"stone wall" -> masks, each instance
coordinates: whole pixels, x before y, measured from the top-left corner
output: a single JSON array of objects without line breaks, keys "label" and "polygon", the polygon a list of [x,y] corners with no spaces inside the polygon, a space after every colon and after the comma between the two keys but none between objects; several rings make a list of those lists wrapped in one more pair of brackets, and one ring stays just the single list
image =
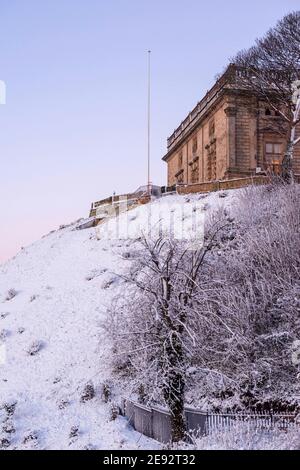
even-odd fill
[{"label": "stone wall", "polygon": [[[195,182],[193,176],[193,163],[195,160],[195,166],[198,166],[198,176],[196,180],[203,182],[209,180],[209,165],[208,160],[209,156],[210,146],[216,142],[216,150],[217,154],[216,165],[216,179],[224,178],[227,167],[227,127],[226,116],[224,111],[227,105],[225,100],[220,100],[216,105],[215,109],[209,116],[205,117],[201,124],[190,134],[168,159],[168,185],[170,186],[176,183],[178,180],[177,174],[181,171],[182,183],[189,184]],[[214,134],[210,135],[210,126],[214,125]],[[195,140],[197,143],[197,149],[194,148]]]},{"label": "stone wall", "polygon": [[[165,157],[168,167],[168,186],[178,183],[191,184],[224,179],[244,177],[255,175],[257,166],[262,169],[275,171],[270,162],[278,161],[279,165],[285,153],[287,144],[285,136],[286,125],[280,115],[276,114],[274,110],[268,108],[268,104],[259,101],[248,93],[231,90],[225,90],[203,116],[195,128],[191,129],[190,134],[185,131],[180,141],[180,136],[177,137],[177,143]],[[281,154],[272,156],[266,154],[266,143],[281,144]],[[300,141],[295,148],[293,166],[296,173],[300,174]],[[297,136],[300,136],[300,123],[297,130]],[[193,148],[195,140],[197,144],[197,149]],[[215,130],[211,132],[212,125]],[[281,166],[277,166],[278,172]]]},{"label": "stone wall", "polygon": [[263,176],[253,176],[255,177],[235,178],[237,179],[222,180],[203,183],[198,183],[190,185],[183,185],[177,187],[177,194],[205,193],[222,190],[237,189],[251,185],[257,185],[266,184],[270,182],[270,178]]}]

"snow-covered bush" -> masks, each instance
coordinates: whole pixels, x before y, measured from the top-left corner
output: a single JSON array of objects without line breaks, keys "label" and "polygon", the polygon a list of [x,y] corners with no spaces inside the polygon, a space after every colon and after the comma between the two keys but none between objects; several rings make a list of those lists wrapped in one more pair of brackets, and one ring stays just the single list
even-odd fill
[{"label": "snow-covered bush", "polygon": [[5,329],[0,329],[0,341],[4,341],[10,334],[10,331]]},{"label": "snow-covered bush", "polygon": [[10,422],[6,422],[3,426],[2,428],[3,432],[7,434],[11,434],[15,433],[15,429],[14,425]]},{"label": "snow-covered bush", "polygon": [[91,400],[95,397],[95,390],[94,386],[92,382],[88,382],[85,386],[82,392],[80,399],[81,402],[84,403]]},{"label": "snow-covered bush", "polygon": [[65,409],[66,407],[70,405],[70,401],[67,399],[61,399],[58,404],[58,408],[61,410]]},{"label": "snow-covered bush", "polygon": [[0,407],[0,410],[4,410],[8,418],[14,415],[16,409],[17,403],[17,401],[13,400],[3,403]]},{"label": "snow-covered bush", "polygon": [[109,420],[112,421],[116,420],[119,415],[119,408],[117,404],[115,403],[111,403],[109,410]]},{"label": "snow-covered bush", "polygon": [[23,444],[26,445],[33,445],[33,446],[37,445],[39,437],[39,433],[36,431],[30,431],[26,433],[23,439]]},{"label": "snow-covered bush", "polygon": [[31,344],[27,350],[27,352],[30,356],[34,356],[38,354],[44,347],[45,346],[44,342],[40,340],[37,340],[32,343]]},{"label": "snow-covered bush", "polygon": [[2,320],[6,318],[6,317],[10,315],[10,312],[5,312],[0,314],[0,319]]},{"label": "snow-covered bush", "polygon": [[4,438],[0,438],[0,449],[5,449],[9,447],[11,443],[9,439],[6,437]]},{"label": "snow-covered bush", "polygon": [[111,392],[111,384],[107,381],[103,383],[101,387],[101,396],[104,402],[107,403],[110,401],[112,393]]},{"label": "snow-covered bush", "polygon": [[16,289],[12,288],[10,289],[9,289],[6,295],[6,299],[4,300],[8,301],[12,300],[14,298],[18,295],[18,291]]},{"label": "snow-covered bush", "polygon": [[71,428],[69,435],[69,438],[72,439],[78,437],[79,433],[79,426],[77,425],[73,425]]},{"label": "snow-covered bush", "polygon": [[240,192],[240,196],[230,215],[234,219],[233,226],[234,237],[221,236],[219,252],[211,252],[207,269],[206,284],[195,301],[195,309],[199,312],[204,312],[208,319],[212,316],[219,319],[219,329],[210,328],[199,320],[196,325],[196,350],[191,364],[196,367],[196,373],[189,379],[187,397],[194,405],[201,405],[205,399],[207,407],[254,407],[279,409],[288,408],[292,410],[296,407],[299,394],[298,366],[292,362],[292,346],[295,340],[300,337],[300,284],[299,280],[300,258],[300,189],[297,185],[289,186],[272,185],[258,188],[250,187]]}]

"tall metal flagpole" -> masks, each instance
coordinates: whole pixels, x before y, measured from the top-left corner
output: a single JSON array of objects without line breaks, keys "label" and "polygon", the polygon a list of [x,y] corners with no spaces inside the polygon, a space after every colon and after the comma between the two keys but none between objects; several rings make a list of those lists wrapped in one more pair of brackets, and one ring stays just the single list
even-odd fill
[{"label": "tall metal flagpole", "polygon": [[151,188],[150,171],[150,132],[151,112],[151,50],[148,50],[148,137],[148,144],[147,167],[148,193],[150,196],[151,192]]}]

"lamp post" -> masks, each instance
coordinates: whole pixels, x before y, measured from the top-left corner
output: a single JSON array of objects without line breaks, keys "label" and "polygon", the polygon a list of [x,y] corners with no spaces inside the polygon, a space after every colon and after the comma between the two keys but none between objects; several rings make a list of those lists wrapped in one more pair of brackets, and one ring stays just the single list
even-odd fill
[{"label": "lamp post", "polygon": [[147,180],[148,194],[151,195],[151,190],[150,169],[150,135],[151,113],[151,50],[148,50],[148,101],[147,132]]}]

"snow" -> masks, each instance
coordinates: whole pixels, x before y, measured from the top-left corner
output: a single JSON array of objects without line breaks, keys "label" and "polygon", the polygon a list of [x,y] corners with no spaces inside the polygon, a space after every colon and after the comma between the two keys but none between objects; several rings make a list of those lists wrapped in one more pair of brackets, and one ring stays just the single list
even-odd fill
[{"label": "snow", "polygon": [[[0,441],[7,438],[10,442],[9,449],[82,449],[86,448],[113,449],[160,448],[158,443],[142,436],[131,429],[124,418],[120,417],[113,421],[109,421],[109,404],[103,403],[100,394],[101,383],[109,376],[109,368],[101,358],[105,345],[101,342],[99,323],[113,296],[122,294],[125,282],[114,273],[121,273],[129,262],[124,255],[130,241],[107,236],[107,227],[116,235],[117,225],[123,232],[127,223],[135,235],[149,220],[149,206],[160,214],[159,218],[168,216],[170,203],[178,205],[193,205],[200,200],[202,205],[206,204],[205,209],[233,203],[235,191],[230,191],[227,198],[220,198],[218,194],[185,196],[169,196],[121,215],[96,229],[77,230],[78,223],[57,230],[21,251],[17,256],[0,267]],[[85,403],[80,402],[81,391],[90,380],[94,384],[96,397]],[[9,415],[2,405],[16,403],[15,412]],[[16,290],[16,295],[9,300],[5,300],[11,288]],[[78,427],[78,436],[69,438],[72,427]],[[8,423],[15,431],[8,433],[3,430]],[[33,354],[31,348],[38,345]],[[179,212],[175,212],[177,217],[182,217]]]}]

